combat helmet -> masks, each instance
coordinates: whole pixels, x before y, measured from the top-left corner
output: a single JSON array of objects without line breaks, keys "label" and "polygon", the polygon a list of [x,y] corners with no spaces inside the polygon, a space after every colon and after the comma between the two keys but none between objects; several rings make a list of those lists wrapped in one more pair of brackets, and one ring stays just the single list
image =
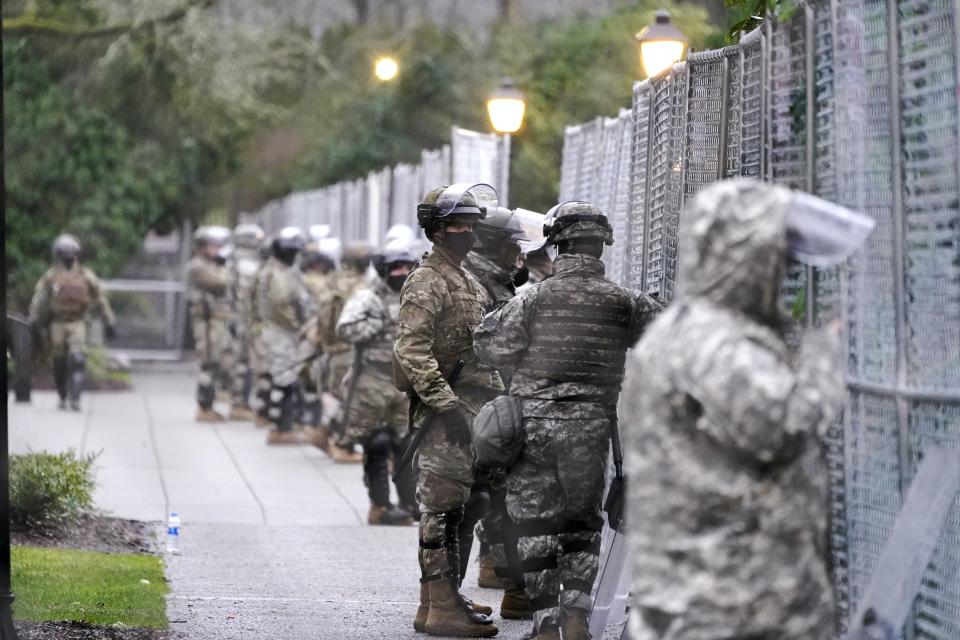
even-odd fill
[{"label": "combat helmet", "polygon": [[556,205],[547,212],[544,222],[543,234],[548,244],[556,245],[564,241],[580,238],[586,239],[591,238],[601,240],[607,245],[613,245],[613,235],[612,228],[605,215],[597,206],[581,201],[568,201],[563,203]]},{"label": "combat helmet", "polygon": [[341,244],[338,238],[325,237],[320,239],[315,238],[306,244],[302,252],[300,260],[301,268],[306,271],[318,266],[322,267],[324,272],[328,272],[336,269],[339,264],[341,253]]},{"label": "combat helmet", "polygon": [[427,193],[417,208],[417,218],[419,226],[423,228],[428,238],[443,225],[455,222],[476,222],[484,219],[488,211],[498,207],[498,194],[492,186],[484,183],[458,183],[453,185],[439,187]]},{"label": "combat helmet", "polygon": [[370,247],[367,243],[361,242],[353,242],[344,247],[341,259],[341,264],[345,267],[351,268],[358,272],[362,273],[370,265],[372,257],[372,252]]},{"label": "combat helmet", "polygon": [[55,260],[64,261],[76,260],[79,256],[81,251],[81,245],[78,239],[74,236],[70,234],[61,234],[56,238],[52,244],[52,253]]},{"label": "combat helmet", "polygon": [[518,218],[513,211],[502,207],[498,207],[487,211],[486,215],[478,224],[475,229],[477,240],[475,250],[484,255],[495,255],[499,254],[504,243],[519,244],[527,240],[527,235]]},{"label": "combat helmet", "polygon": [[413,265],[417,263],[418,259],[417,255],[413,247],[412,242],[401,239],[397,239],[387,243],[382,250],[376,257],[374,261],[374,267],[376,271],[381,278],[386,278],[390,271],[395,265],[404,264]]},{"label": "combat helmet", "polygon": [[234,228],[232,236],[232,241],[235,246],[239,248],[251,250],[259,250],[265,236],[263,229],[258,225],[254,223],[241,223]]},{"label": "combat helmet", "polygon": [[212,244],[219,246],[227,243],[232,233],[226,227],[215,225],[210,226],[202,226],[195,231],[194,236],[194,243],[198,248]]},{"label": "combat helmet", "polygon": [[273,246],[275,250],[280,250],[298,252],[303,249],[306,244],[306,236],[300,228],[293,226],[287,226],[280,230],[273,240]]}]

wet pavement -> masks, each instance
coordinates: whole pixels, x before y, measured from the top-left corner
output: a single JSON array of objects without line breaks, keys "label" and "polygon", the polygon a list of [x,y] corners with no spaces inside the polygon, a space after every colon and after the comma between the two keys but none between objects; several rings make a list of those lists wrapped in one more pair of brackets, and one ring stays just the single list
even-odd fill
[{"label": "wet pavement", "polygon": [[[368,505],[359,465],[338,465],[313,446],[266,447],[265,432],[248,423],[198,424],[193,419],[194,369],[181,365],[162,365],[134,373],[134,391],[86,393],[82,413],[58,412],[54,393],[35,391],[31,405],[8,403],[11,452],[60,451],[98,452],[96,505],[114,516],[159,522],[172,510],[182,518],[181,556],[167,556],[169,586],[168,615],[173,638],[271,640],[354,638],[400,639],[429,637],[412,630],[418,595],[417,527],[371,527],[364,524]],[[521,638],[530,623],[498,620],[501,638]],[[465,593],[475,601],[498,605],[500,592],[467,586]],[[476,563],[472,562],[465,584],[476,585]],[[607,638],[618,637],[617,628],[608,627]]]}]

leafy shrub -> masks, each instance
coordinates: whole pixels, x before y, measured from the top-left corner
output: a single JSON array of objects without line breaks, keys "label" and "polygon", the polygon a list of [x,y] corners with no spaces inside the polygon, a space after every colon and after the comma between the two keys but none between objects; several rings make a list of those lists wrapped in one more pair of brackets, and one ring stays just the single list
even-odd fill
[{"label": "leafy shrub", "polygon": [[78,457],[72,450],[65,453],[54,454],[45,452],[11,455],[9,467],[10,487],[10,526],[15,530],[42,529],[58,529],[77,523],[79,519],[93,508],[92,493],[95,487],[93,469],[96,453]]}]

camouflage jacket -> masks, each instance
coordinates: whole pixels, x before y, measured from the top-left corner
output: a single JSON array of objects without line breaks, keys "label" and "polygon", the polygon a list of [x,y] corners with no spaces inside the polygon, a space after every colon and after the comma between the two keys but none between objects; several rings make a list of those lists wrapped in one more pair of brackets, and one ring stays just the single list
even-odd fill
[{"label": "camouflage jacket", "polygon": [[650,322],[661,309],[661,305],[647,295],[619,287],[604,277],[604,265],[599,259],[579,255],[561,255],[555,260],[553,276],[525,290],[498,310],[486,316],[474,337],[475,350],[483,362],[498,367],[513,368],[510,394],[529,399],[552,400],[574,399],[615,406],[623,376],[623,362],[627,349],[633,345]]},{"label": "camouflage jacket", "polygon": [[230,276],[229,292],[233,311],[236,319],[245,327],[250,325],[253,320],[254,293],[256,288],[256,279],[261,267],[261,262],[258,251],[237,249],[231,257],[227,265]]},{"label": "camouflage jacket", "polygon": [[[352,346],[340,338],[337,333],[337,322],[347,300],[365,283],[363,274],[350,269],[345,269],[340,271],[333,272],[327,276],[327,286],[317,291],[316,296],[317,317],[316,328],[317,336],[324,352],[332,356],[349,352]],[[317,285],[321,284],[320,279],[314,279]]]},{"label": "camouflage jacket", "polygon": [[[98,310],[104,323],[109,326],[114,325],[116,321],[112,308],[103,292],[99,281],[93,271],[76,263],[70,271],[58,264],[54,264],[36,283],[34,294],[29,307],[29,317],[30,321],[39,325],[45,325],[52,321],[62,321],[67,322],[81,320],[91,305]],[[58,311],[53,301],[57,293],[58,280],[69,271],[72,274],[82,275],[87,285],[87,294],[89,301],[87,308],[77,314],[62,316]]]},{"label": "camouflage jacket", "polygon": [[194,255],[187,264],[186,271],[187,297],[193,316],[205,317],[208,313],[211,318],[228,319],[232,317],[230,302],[228,295],[229,283],[229,274],[226,267],[199,255]]},{"label": "camouflage jacket", "polygon": [[673,635],[694,640],[721,637],[774,637],[794,640],[832,637],[833,600],[826,559],[828,495],[821,437],[838,412],[845,392],[838,337],[821,329],[805,335],[798,353],[789,353],[776,313],[786,234],[777,206],[733,197],[722,184],[701,193],[685,213],[687,227],[681,233],[681,294],[647,331],[629,360],[622,409],[626,468],[631,480],[628,506],[636,611],[656,611]]},{"label": "camouflage jacket", "polygon": [[397,326],[400,304],[400,295],[388,287],[384,281],[378,278],[370,287],[360,289],[347,301],[336,325],[336,331],[339,338],[345,342],[352,344],[354,349],[363,349],[362,367],[364,372],[375,373],[388,378],[392,377],[392,353],[397,334]]},{"label": "camouflage jacket", "polygon": [[[419,266],[411,272],[402,289],[399,316],[399,328],[394,353],[400,366],[421,400],[414,417],[418,421],[431,409],[442,411],[455,408],[462,403],[468,403],[473,411],[477,411],[488,396],[503,390],[502,382],[496,371],[480,363],[473,350],[473,330],[480,324],[485,293],[481,284],[441,248],[435,247]],[[464,367],[453,388],[444,377],[462,359]]]},{"label": "camouflage jacket", "polygon": [[265,322],[287,331],[299,332],[314,309],[303,282],[301,273],[297,267],[287,265],[271,257],[268,268],[263,269],[257,284],[257,311],[260,318]]},{"label": "camouflage jacket", "polygon": [[486,257],[472,250],[464,260],[463,267],[479,281],[487,293],[487,297],[483,310],[487,313],[498,308],[516,295],[516,289],[511,274]]}]

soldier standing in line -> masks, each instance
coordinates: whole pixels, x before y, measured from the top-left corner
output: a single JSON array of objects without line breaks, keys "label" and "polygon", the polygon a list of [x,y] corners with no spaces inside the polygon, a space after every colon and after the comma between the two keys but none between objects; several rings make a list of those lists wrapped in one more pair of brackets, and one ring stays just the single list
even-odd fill
[{"label": "soldier standing in line", "polygon": [[242,223],[234,229],[232,237],[233,251],[227,263],[230,276],[230,294],[233,313],[233,332],[235,352],[233,376],[231,412],[229,418],[235,420],[254,420],[254,415],[250,406],[250,397],[253,386],[253,376],[251,368],[253,302],[257,272],[261,269],[260,247],[264,239],[264,232],[258,225],[250,223]]},{"label": "soldier standing in line", "polygon": [[263,341],[264,309],[267,302],[261,294],[265,290],[276,262],[272,255],[273,238],[265,237],[259,246],[260,267],[255,276],[251,293],[251,315],[249,360],[254,382],[254,390],[253,409],[255,413],[255,426],[259,428],[269,428],[271,423],[267,413],[271,386],[266,346]]},{"label": "soldier standing in line", "polygon": [[485,296],[482,286],[461,265],[475,243],[474,226],[486,214],[486,202],[495,207],[496,193],[489,185],[458,184],[431,190],[418,207],[418,220],[434,249],[409,276],[401,292],[398,335],[394,350],[397,366],[414,393],[411,415],[423,434],[417,461],[419,476],[417,494],[422,510],[419,532],[419,560],[421,571],[420,603],[413,627],[432,635],[462,637],[492,637],[498,630],[489,617],[490,608],[473,603],[460,594],[460,563],[459,528],[474,479],[470,424],[482,405],[504,389],[496,371],[478,362],[473,350],[472,330],[480,323]]},{"label": "soldier standing in line", "polygon": [[[346,301],[363,285],[366,272],[371,260],[370,249],[365,243],[349,244],[343,251],[340,271],[334,272],[330,286],[325,289],[318,298],[317,335],[323,350],[327,357],[324,388],[341,406],[340,414],[345,396],[343,381],[352,363],[352,346],[337,336],[336,325]],[[326,451],[336,462],[349,463],[362,463],[362,455],[354,452],[352,446],[341,440],[342,418],[337,417],[334,424],[324,426],[332,432]]]},{"label": "soldier standing in line", "polygon": [[[333,281],[333,276],[340,259],[340,241],[336,238],[314,236],[300,255],[300,265],[303,272],[303,280],[309,294],[317,308],[317,313],[308,320],[308,326],[305,332],[313,347],[315,356],[304,368],[301,378],[303,390],[303,408],[301,422],[312,430],[311,442],[325,451],[328,447],[329,433],[321,426],[323,411],[322,396],[327,354],[322,354],[322,345],[319,339],[317,325],[319,317],[323,314],[322,301]],[[314,232],[325,225],[316,225],[310,229]]]},{"label": "soldier standing in line", "polygon": [[745,640],[750,639],[807,640],[834,637],[834,601],[827,559],[828,479],[822,437],[841,409],[845,391],[839,324],[807,331],[796,354],[784,342],[791,323],[781,309],[780,288],[788,256],[820,267],[841,262],[866,236],[872,226],[865,218],[814,197],[750,180],[733,180],[716,184],[702,191],[681,216],[679,295],[646,333],[629,360],[623,413],[627,430],[625,459],[630,479],[628,514],[634,583],[630,630],[636,640]]},{"label": "soldier standing in line", "polygon": [[[497,309],[515,296],[518,274],[525,275],[521,269],[521,243],[528,238],[516,212],[501,207],[487,212],[487,216],[476,225],[477,243],[462,264],[481,284],[488,294],[483,313],[489,313]],[[505,475],[502,469],[490,469],[482,473],[472,491],[466,507],[460,534],[462,556],[465,560],[469,558],[474,534],[474,527],[482,514],[482,520],[477,527],[477,536],[480,542],[478,586],[485,588],[508,588],[512,587],[504,543],[504,520],[506,516],[505,495]],[[501,612],[505,618],[529,618],[529,602],[523,598],[508,602]],[[509,386],[509,372],[500,370],[504,383]],[[463,562],[461,570],[465,576],[467,563]],[[481,511],[489,504],[485,516]]]},{"label": "soldier standing in line", "polygon": [[306,236],[297,227],[286,227],[278,233],[272,244],[272,266],[258,285],[259,305],[263,320],[262,338],[268,360],[271,385],[267,414],[271,422],[271,429],[267,438],[267,444],[299,444],[304,442],[302,434],[294,430],[299,389],[298,384],[301,371],[309,355],[304,348],[303,329],[314,309],[303,282],[302,274],[295,264],[297,255],[306,244]]},{"label": "soldier standing in line", "polygon": [[194,236],[196,251],[186,267],[187,293],[194,343],[201,361],[197,389],[198,412],[195,419],[202,422],[221,422],[226,419],[214,410],[213,406],[216,396],[216,382],[221,377],[220,364],[231,343],[229,324],[232,314],[228,296],[229,274],[220,255],[221,250],[230,237],[230,230],[220,226],[205,226],[197,230]]},{"label": "soldier standing in line", "polygon": [[612,230],[605,215],[596,207],[584,202],[565,202],[547,213],[543,231],[546,242],[558,249],[552,276],[506,303],[500,310],[487,316],[473,339],[476,352],[484,363],[513,370],[509,395],[521,399],[524,440],[520,458],[507,473],[507,512],[516,529],[522,574],[535,625],[529,638],[559,640],[561,631],[566,640],[590,639],[587,621],[592,604],[590,594],[598,569],[602,506],[608,450],[623,376],[626,353],[661,308],[651,297],[622,288],[604,278],[603,245],[613,243]]},{"label": "soldier standing in line", "polygon": [[66,409],[68,401],[71,410],[80,411],[80,396],[84,386],[86,362],[86,315],[92,305],[97,308],[104,323],[106,335],[111,338],[114,333],[115,317],[108,301],[101,290],[99,281],[93,271],[81,265],[79,261],[81,245],[73,235],[63,234],[55,239],[52,246],[54,263],[37,283],[29,310],[29,318],[35,329],[47,334],[53,357],[53,371],[61,410]]},{"label": "soldier standing in line", "polygon": [[344,434],[342,440],[347,446],[363,445],[363,478],[372,504],[367,518],[370,525],[409,525],[412,521],[411,516],[417,509],[415,494],[415,477],[408,472],[398,478],[397,489],[400,500],[399,508],[390,504],[389,461],[396,456],[407,431],[408,413],[408,400],[405,394],[394,388],[392,373],[392,353],[397,331],[401,288],[417,259],[407,242],[401,240],[387,245],[375,263],[379,278],[368,287],[359,289],[346,303],[337,324],[337,336],[354,347],[353,363],[349,374],[344,405]]}]

